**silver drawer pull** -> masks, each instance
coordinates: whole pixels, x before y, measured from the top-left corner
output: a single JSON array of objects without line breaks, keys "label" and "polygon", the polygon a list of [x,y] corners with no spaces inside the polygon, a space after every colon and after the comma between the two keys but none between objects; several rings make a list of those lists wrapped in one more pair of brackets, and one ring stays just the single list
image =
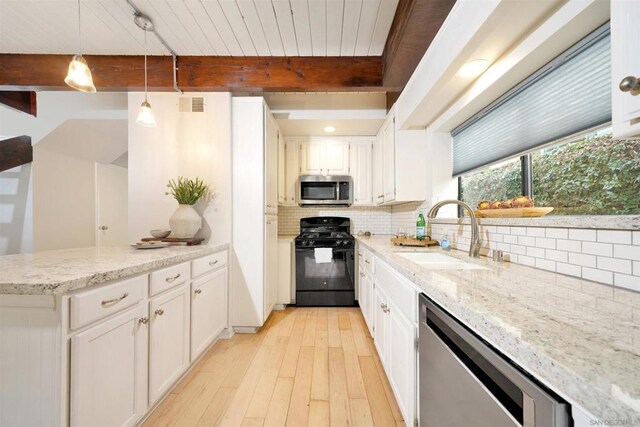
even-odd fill
[{"label": "silver drawer pull", "polygon": [[358,257],[362,257],[362,254],[360,253],[358,253]]},{"label": "silver drawer pull", "polygon": [[370,264],[370,261],[369,260],[365,260],[365,263]]},{"label": "silver drawer pull", "polygon": [[128,292],[125,292],[124,294],[117,298],[115,298],[108,300],[103,300],[101,303],[101,305],[105,306],[107,305],[114,304],[124,299],[129,296]]},{"label": "silver drawer pull", "polygon": [[216,265],[219,261],[220,260],[215,260],[211,262],[209,262],[209,265],[212,266]]},{"label": "silver drawer pull", "polygon": [[165,280],[170,283],[178,279],[181,275],[179,272],[176,276],[167,278]]},{"label": "silver drawer pull", "polygon": [[147,317],[143,317],[139,319],[138,318],[138,323],[141,324],[147,324],[149,320]]},{"label": "silver drawer pull", "polygon": [[202,290],[200,289],[195,289],[194,292],[196,294],[201,294],[202,292]]},{"label": "silver drawer pull", "polygon": [[366,275],[364,273],[360,273],[360,276],[363,277]]},{"label": "silver drawer pull", "polygon": [[155,311],[155,315],[160,316],[162,316],[164,314],[164,310],[162,309],[158,309]]}]

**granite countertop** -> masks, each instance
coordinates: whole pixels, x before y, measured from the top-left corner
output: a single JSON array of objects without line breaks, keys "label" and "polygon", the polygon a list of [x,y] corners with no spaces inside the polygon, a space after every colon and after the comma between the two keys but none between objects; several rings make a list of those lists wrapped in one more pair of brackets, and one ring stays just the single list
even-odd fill
[{"label": "granite countertop", "polygon": [[295,234],[279,234],[278,237],[278,239],[283,240],[293,240],[299,235]]},{"label": "granite countertop", "polygon": [[415,286],[519,365],[571,402],[579,405],[603,421],[623,421],[622,425],[640,425],[640,293],[604,285],[511,263],[496,263],[487,258],[473,259],[464,252],[452,250],[446,253],[457,258],[487,266],[488,270],[433,270],[410,261],[394,253],[406,251],[444,251],[440,248],[424,249],[394,247],[389,240],[391,236],[375,236],[370,238],[358,237],[358,241],[409,279]]},{"label": "granite countertop", "polygon": [[21,254],[0,256],[0,294],[33,295],[53,295],[96,285],[110,281],[124,278],[204,256],[228,248],[228,244],[188,246],[174,245],[157,249],[136,249],[128,246],[110,247],[92,247],[38,252],[31,254]]}]

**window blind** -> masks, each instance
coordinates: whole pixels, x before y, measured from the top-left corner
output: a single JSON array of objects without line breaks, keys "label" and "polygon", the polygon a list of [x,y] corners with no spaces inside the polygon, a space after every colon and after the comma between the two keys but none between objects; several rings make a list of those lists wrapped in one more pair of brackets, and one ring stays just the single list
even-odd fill
[{"label": "window blind", "polygon": [[525,153],[543,145],[611,121],[611,84],[610,31],[608,22],[596,30],[452,131],[453,143],[453,175],[458,176],[481,167]]}]

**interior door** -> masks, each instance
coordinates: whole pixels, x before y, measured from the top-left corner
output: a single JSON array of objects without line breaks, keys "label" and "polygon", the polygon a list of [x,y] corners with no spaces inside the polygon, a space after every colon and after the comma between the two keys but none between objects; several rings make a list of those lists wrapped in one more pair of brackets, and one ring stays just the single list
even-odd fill
[{"label": "interior door", "polygon": [[278,221],[276,216],[266,216],[265,221],[265,305],[263,322],[267,320],[277,301],[278,295],[278,271],[277,267],[278,263]]},{"label": "interior door", "polygon": [[98,246],[117,246],[127,244],[128,238],[128,169],[119,166],[96,163],[96,223],[97,227],[96,232],[96,242]]},{"label": "interior door", "polygon": [[265,186],[264,190],[265,196],[265,213],[270,214],[276,214],[278,201],[278,145],[279,131],[277,125],[273,116],[265,105]]}]

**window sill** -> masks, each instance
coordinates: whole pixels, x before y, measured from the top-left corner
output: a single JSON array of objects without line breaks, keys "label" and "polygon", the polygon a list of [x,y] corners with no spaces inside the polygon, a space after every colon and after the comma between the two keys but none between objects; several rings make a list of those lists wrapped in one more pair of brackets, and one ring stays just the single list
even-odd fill
[{"label": "window sill", "polygon": [[[534,218],[478,218],[479,224],[489,225],[508,226],[539,227],[562,228],[599,229],[626,230],[640,230],[640,215],[609,216],[604,215],[600,216],[549,216]],[[469,224],[469,217],[463,218],[437,218],[431,219],[431,223],[446,224]]]}]

